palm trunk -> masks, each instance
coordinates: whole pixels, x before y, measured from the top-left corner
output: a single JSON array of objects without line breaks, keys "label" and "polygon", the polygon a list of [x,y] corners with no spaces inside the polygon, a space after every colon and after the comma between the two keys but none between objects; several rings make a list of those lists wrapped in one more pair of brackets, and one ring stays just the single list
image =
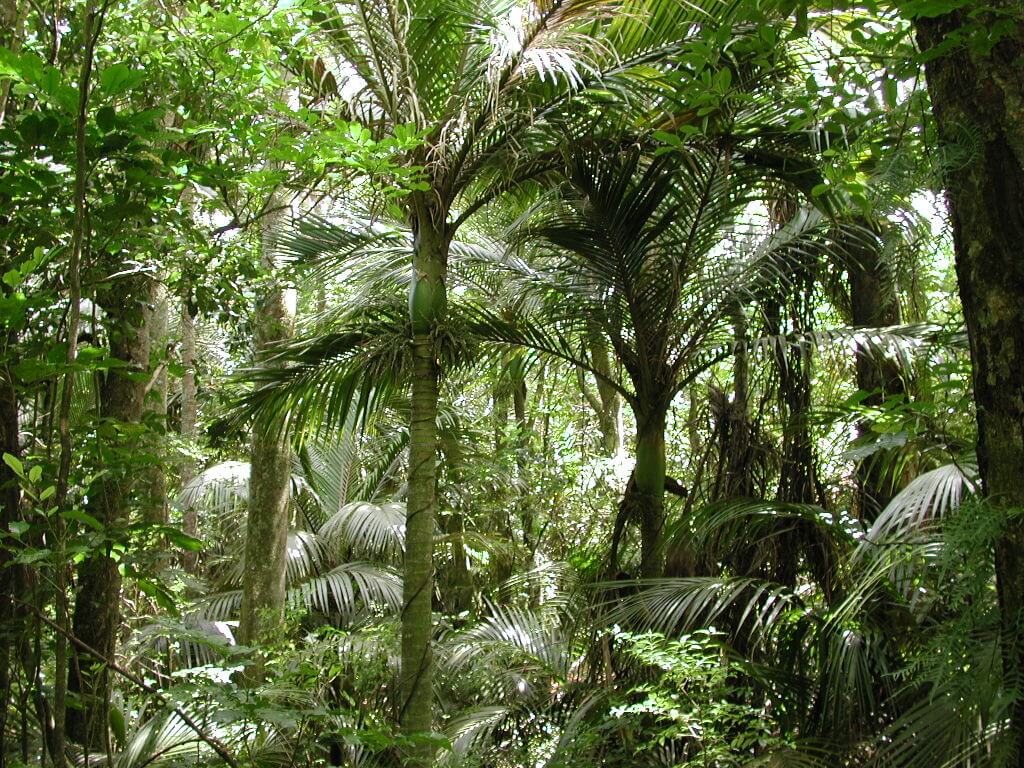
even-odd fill
[{"label": "palm trunk", "polygon": [[662,536],[664,525],[664,495],[666,470],[665,435],[667,408],[658,408],[649,413],[637,413],[637,432],[635,442],[636,460],[631,483],[622,502],[629,515],[639,523],[641,546],[640,577],[645,578],[659,578],[663,572]]},{"label": "palm trunk", "polygon": [[[100,388],[100,414],[103,420],[115,424],[138,424],[142,417],[146,384],[145,376],[150,360],[148,324],[150,320],[154,283],[148,275],[135,275],[106,286],[96,299],[106,312],[111,357],[127,363],[127,376],[114,369],[109,371]],[[72,623],[74,635],[108,659],[114,655],[120,620],[121,579],[117,564],[107,551],[93,551],[78,568],[77,591]],[[75,654],[72,658],[68,678],[68,692],[78,696],[81,706],[67,710],[67,735],[91,751],[106,753],[108,749],[109,672],[90,658]],[[112,447],[116,452],[105,473],[89,490],[89,512],[104,525],[109,536],[116,538],[128,522],[138,482],[138,469],[131,461],[132,445],[120,444]]]},{"label": "palm trunk", "polygon": [[[287,434],[272,424],[261,423],[254,426],[251,449],[247,520],[239,636],[243,644],[254,643],[267,632],[279,627],[283,620],[286,589],[286,564],[292,454]],[[261,260],[263,268],[270,277],[256,308],[256,355],[258,359],[271,345],[292,336],[294,324],[294,291],[285,287],[273,273],[277,234],[284,223],[284,209],[263,217],[261,238]],[[278,207],[272,200],[269,206]]]},{"label": "palm trunk", "polygon": [[446,285],[447,239],[428,203],[418,199],[414,222],[415,240],[410,301],[413,356],[405,555],[404,560],[399,720],[403,734],[410,740],[404,755],[403,765],[419,767],[432,765],[434,748],[428,738],[433,724],[432,600],[434,588],[433,550],[436,508],[437,419],[440,371],[435,348],[435,331],[446,310]]},{"label": "palm trunk", "polygon": [[[993,46],[981,52],[969,44],[956,45],[926,64],[928,87],[941,143],[961,160],[947,173],[947,193],[952,221],[959,290],[970,342],[979,433],[978,458],[984,489],[991,503],[1008,510],[1024,508],[1024,262],[1019,251],[1024,238],[1024,69],[1024,23],[1019,21],[1003,31]],[[1024,765],[1024,696],[1019,695],[1024,675],[1024,518],[1010,515],[995,548],[995,564],[1002,629],[1002,651],[1006,686],[1016,691],[1010,717],[1016,748],[1016,765]],[[975,14],[966,8],[943,16],[916,19],[918,38],[924,50],[957,36],[979,35],[977,26],[995,24],[995,14]],[[1010,14],[998,17],[1001,25],[1009,24]],[[1010,10],[1014,2],[996,3]]]}]

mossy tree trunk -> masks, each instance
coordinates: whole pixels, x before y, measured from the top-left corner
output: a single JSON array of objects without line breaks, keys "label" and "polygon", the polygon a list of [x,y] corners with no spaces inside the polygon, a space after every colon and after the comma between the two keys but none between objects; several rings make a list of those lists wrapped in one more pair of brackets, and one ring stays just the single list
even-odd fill
[{"label": "mossy tree trunk", "polygon": [[[942,16],[916,19],[917,36],[924,51],[943,44],[945,51],[926,62],[927,83],[940,140],[947,162],[946,187],[952,221],[959,291],[970,341],[979,434],[978,457],[984,490],[991,503],[1010,510],[1024,509],[1024,259],[1020,253],[1024,237],[1024,21],[1006,24],[1012,15],[997,16],[963,8]],[[1011,515],[995,548],[995,566],[1003,635],[1002,649],[1007,685],[1018,692],[1010,714],[1016,747],[1015,765],[1024,765],[1024,638],[1024,517]],[[993,46],[986,34],[998,21],[1004,28]],[[1014,1],[999,4],[1012,14]],[[972,46],[972,38],[986,44]]]},{"label": "mossy tree trunk", "polygon": [[601,375],[595,375],[596,396],[589,388],[584,371],[577,367],[577,378],[582,393],[597,416],[603,455],[610,457],[616,455],[621,449],[620,413],[621,407],[621,400],[618,392],[609,381],[615,379],[608,342],[598,329],[592,327],[588,336],[588,345],[594,372]]},{"label": "mossy tree trunk", "polygon": [[399,719],[402,733],[410,740],[403,753],[403,765],[419,767],[432,765],[434,748],[428,737],[432,730],[433,714],[432,600],[434,588],[433,550],[436,512],[436,491],[437,425],[440,367],[436,351],[436,332],[446,313],[446,277],[448,238],[441,213],[425,198],[418,197],[412,202],[414,239],[413,272],[409,300],[412,335],[412,379],[407,507],[401,626],[401,657]]},{"label": "mossy tree trunk", "polygon": [[665,439],[666,411],[660,408],[650,413],[638,414],[638,427],[636,443],[636,460],[635,477],[641,539],[641,553],[640,576],[646,578],[660,577],[663,569],[662,537],[664,525],[664,489],[666,469]]},{"label": "mossy tree trunk", "polygon": [[[249,491],[239,636],[242,644],[252,644],[267,632],[279,627],[283,619],[286,583],[286,565],[292,455],[288,435],[275,425],[261,423],[254,426],[251,446]],[[261,225],[261,263],[268,277],[257,303],[255,319],[256,357],[264,365],[272,364],[262,359],[270,346],[292,336],[294,329],[294,290],[286,287],[275,272],[274,257],[278,233],[286,222],[283,208],[265,216]],[[272,200],[268,207],[279,208]]]}]

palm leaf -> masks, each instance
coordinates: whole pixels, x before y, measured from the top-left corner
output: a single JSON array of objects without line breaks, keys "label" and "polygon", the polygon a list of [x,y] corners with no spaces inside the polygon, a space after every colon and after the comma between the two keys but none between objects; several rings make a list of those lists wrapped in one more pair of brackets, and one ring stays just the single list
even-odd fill
[{"label": "palm leaf", "polygon": [[390,502],[379,505],[366,502],[353,502],[343,506],[325,522],[319,534],[339,551],[349,549],[362,556],[388,560],[397,558],[404,549],[405,523],[406,510],[404,503]]}]

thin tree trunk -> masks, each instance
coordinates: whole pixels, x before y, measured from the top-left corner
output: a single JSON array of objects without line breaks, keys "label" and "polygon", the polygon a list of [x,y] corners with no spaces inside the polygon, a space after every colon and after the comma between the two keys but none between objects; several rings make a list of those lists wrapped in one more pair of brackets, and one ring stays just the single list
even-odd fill
[{"label": "thin tree trunk", "polygon": [[[976,49],[962,42],[926,63],[926,75],[940,141],[957,164],[947,170],[947,195],[952,219],[959,290],[970,342],[979,435],[978,458],[984,489],[991,504],[1008,509],[1024,509],[1024,262],[1019,251],[1024,236],[1024,25],[1019,19],[1004,30],[993,46]],[[995,563],[1002,628],[1002,651],[1006,685],[1017,692],[1010,712],[1016,751],[1015,765],[1024,766],[1024,696],[1019,695],[1024,683],[1024,518],[1012,515],[995,547]],[[973,13],[968,7],[940,17],[916,19],[918,38],[923,50],[952,39],[979,34],[978,28],[995,24],[995,15]],[[1016,2],[995,3],[1012,13]],[[1004,26],[1013,17],[1005,14],[998,22]]]},{"label": "thin tree trunk", "polygon": [[[3,634],[0,644],[0,768],[7,766],[7,718],[10,711],[11,687],[11,649],[20,633],[15,626],[18,613],[13,600],[17,576],[16,568],[11,562],[11,550],[4,546],[0,551],[0,630]],[[9,371],[5,365],[0,372],[0,454],[8,454],[20,459],[20,448],[17,394]],[[20,518],[20,490],[17,478],[4,461],[0,467],[0,521],[3,531],[11,531],[11,524]],[[16,342],[14,331],[8,333],[7,344],[8,349]]]},{"label": "thin tree trunk", "polygon": [[[141,417],[143,385],[134,380],[148,367],[148,339],[144,327],[152,283],[146,275],[137,274],[118,282],[115,291],[106,291],[96,299],[107,311],[111,358],[126,362],[131,378],[109,371],[100,389],[100,417],[115,422],[137,423]],[[77,654],[67,663],[67,642],[58,633],[55,656],[54,727],[52,757],[56,766],[64,765],[65,733],[89,751],[108,752],[109,679],[105,670],[90,663],[80,664]],[[70,283],[67,362],[71,366],[76,361],[81,297],[80,266],[86,239],[87,174],[86,136],[94,47],[101,31],[93,2],[84,7],[83,40],[84,57],[79,78],[79,100],[76,118],[75,213],[69,276]],[[73,635],[113,656],[120,619],[120,575],[113,559],[104,551],[92,551],[79,567],[77,593],[72,621]],[[112,465],[89,492],[90,513],[106,527],[108,536],[115,537],[128,517],[131,473]],[[64,378],[59,406],[60,459],[55,500],[59,510],[66,510],[72,451],[69,416],[74,377],[70,372]],[[57,623],[62,626],[67,617],[65,567],[62,561],[64,536],[63,521],[59,518],[55,537],[58,554],[55,583]],[[80,706],[67,710],[64,692],[77,694]]]},{"label": "thin tree trunk", "polygon": [[[847,264],[850,286],[851,317],[854,327],[882,327],[900,323],[900,305],[892,277],[886,275],[876,230],[866,219],[857,221],[858,231],[846,238]],[[863,401],[866,406],[880,406],[888,396],[905,395],[906,389],[897,364],[889,359],[880,359],[868,350],[858,347],[856,354],[856,381],[858,389],[870,393]],[[857,469],[857,509],[861,518],[870,524],[890,501],[896,490],[877,454],[860,463]],[[858,432],[863,436],[868,432],[870,424],[858,424]]]},{"label": "thin tree trunk", "polygon": [[503,356],[494,373],[491,396],[492,414],[492,421],[494,432],[494,444],[495,456],[499,456],[504,446],[505,432],[507,428],[509,411],[509,398],[504,379],[504,372],[508,364],[507,356]]},{"label": "thin tree trunk", "polygon": [[531,502],[528,477],[529,467],[530,425],[527,418],[527,405],[528,391],[524,366],[521,359],[516,359],[510,367],[510,374],[512,381],[512,397],[516,431],[515,435],[516,475],[518,492],[517,503],[519,522],[521,526],[523,543],[528,555],[527,568],[532,561],[535,544],[535,521]]},{"label": "thin tree trunk", "polygon": [[[182,300],[180,319],[182,377],[181,382],[181,397],[180,436],[187,446],[194,446],[197,434],[197,417],[198,409],[196,371],[196,335],[195,322],[187,297]],[[191,504],[183,513],[182,527],[184,532],[190,536],[196,537],[198,526],[197,509]],[[195,477],[196,468],[193,458],[187,454],[182,457],[179,471],[182,485],[186,484]],[[189,551],[183,555],[183,567],[190,572],[194,571],[198,561],[198,553]]]},{"label": "thin tree trunk", "polygon": [[597,396],[593,395],[587,385],[583,369],[577,369],[578,381],[582,392],[597,416],[603,454],[610,457],[619,453],[622,447],[619,425],[620,419],[621,402],[618,392],[607,380],[614,378],[607,341],[597,329],[590,329],[589,342],[592,363],[595,371],[602,376],[595,376]]},{"label": "thin tree trunk", "polygon": [[166,455],[164,448],[167,418],[168,392],[167,344],[168,338],[169,303],[165,285],[157,284],[156,289],[156,298],[149,327],[149,343],[152,360],[153,374],[147,387],[145,411],[152,429],[150,444],[146,449],[154,463],[146,469],[144,519],[149,523],[166,524],[168,519],[167,480],[164,467]]},{"label": "thin tree trunk", "polygon": [[428,738],[433,726],[432,600],[434,588],[433,548],[436,510],[437,420],[440,368],[436,355],[434,331],[446,312],[446,267],[448,242],[438,215],[424,199],[414,200],[414,233],[413,277],[410,290],[410,317],[413,331],[412,352],[413,357],[405,553],[404,558],[399,720],[402,732],[410,741],[403,755],[403,766],[425,768],[433,763],[434,746]]},{"label": "thin tree trunk", "polygon": [[[254,426],[251,454],[242,602],[239,627],[239,640],[245,644],[252,644],[267,632],[280,626],[283,619],[286,589],[286,564],[292,456],[288,436],[274,425],[261,423]],[[261,260],[263,268],[270,277],[256,308],[256,355],[258,360],[271,345],[290,337],[294,329],[294,292],[283,285],[273,271],[277,236],[284,223],[284,209],[263,217],[261,234]],[[268,206],[278,207],[273,199]]]}]

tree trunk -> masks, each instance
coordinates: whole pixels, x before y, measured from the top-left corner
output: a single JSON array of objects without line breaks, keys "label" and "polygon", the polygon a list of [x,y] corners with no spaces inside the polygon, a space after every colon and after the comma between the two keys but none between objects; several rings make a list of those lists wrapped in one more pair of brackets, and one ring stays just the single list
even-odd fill
[{"label": "tree trunk", "polygon": [[168,371],[167,366],[168,317],[169,307],[167,292],[164,285],[158,284],[156,288],[156,298],[149,327],[149,342],[152,361],[151,367],[154,372],[147,387],[145,410],[150,429],[150,444],[146,450],[152,463],[146,470],[146,488],[144,512],[144,520],[156,524],[166,524],[168,520],[167,481],[164,466],[166,455],[164,448],[167,418]]},{"label": "tree trunk", "polygon": [[[283,619],[286,583],[286,565],[292,456],[288,435],[273,424],[260,423],[254,426],[251,446],[247,520],[239,636],[240,643],[252,644],[267,632],[279,627]],[[261,233],[261,264],[269,278],[256,305],[256,356],[258,361],[272,344],[290,338],[294,329],[294,290],[284,286],[274,271],[274,256],[278,234],[285,221],[285,209],[264,216]],[[273,199],[268,205],[272,208],[278,205]]]},{"label": "tree trunk", "polygon": [[[856,222],[859,231],[846,238],[847,269],[850,285],[851,319],[854,327],[882,327],[900,323],[900,305],[893,279],[886,275],[877,228],[864,218]],[[859,347],[856,353],[856,381],[858,389],[870,393],[862,402],[868,406],[880,406],[887,397],[905,395],[906,389],[898,365],[890,359],[882,359]],[[861,518],[870,525],[887,505],[895,492],[894,483],[876,454],[861,462],[857,469],[857,494],[856,507]],[[862,436],[868,432],[870,424],[858,424],[858,432]]]},{"label": "tree trunk", "polygon": [[[126,376],[118,368],[108,371],[100,387],[100,417],[112,426],[138,424],[142,417],[148,365],[150,361],[148,324],[151,316],[154,282],[148,275],[138,274],[106,284],[98,293],[97,301],[105,310],[111,357],[127,363]],[[117,564],[107,551],[92,551],[78,569],[77,590],[72,627],[76,637],[108,658],[113,657],[120,620],[121,579]],[[67,709],[67,735],[92,752],[106,753],[108,749],[109,672],[93,659],[76,652],[72,658],[68,678],[68,692],[78,696],[81,707]],[[138,468],[133,461],[133,453],[140,448],[121,440],[103,445],[106,471],[89,489],[88,504],[89,513],[104,525],[109,539],[117,540],[128,521],[138,484]]]},{"label": "tree trunk", "polygon": [[517,492],[517,508],[523,543],[527,553],[527,568],[531,567],[536,544],[535,537],[535,522],[529,485],[529,457],[531,428],[527,418],[527,404],[528,392],[525,367],[521,357],[515,359],[509,369],[512,385],[512,395],[515,424],[515,444]]},{"label": "tree trunk", "polygon": [[419,199],[414,202],[414,236],[413,275],[409,297],[413,358],[409,450],[408,486],[401,628],[400,706],[398,714],[402,732],[410,741],[403,754],[403,765],[417,768],[431,766],[435,749],[429,738],[433,723],[432,599],[434,588],[433,554],[436,508],[437,419],[440,371],[435,348],[435,332],[446,311],[446,270],[448,241],[443,229],[442,218],[425,199]]},{"label": "tree trunk", "polygon": [[[180,436],[187,446],[193,446],[197,435],[197,416],[198,408],[195,357],[196,359],[196,337],[195,320],[190,309],[188,296],[182,300],[180,321],[182,379],[181,379]],[[196,537],[198,527],[197,508],[191,504],[183,513],[182,527],[186,534]],[[182,486],[195,477],[196,468],[193,458],[187,454],[182,457],[179,473]],[[194,572],[198,561],[198,552],[184,552],[182,563],[186,571]]]},{"label": "tree trunk", "polygon": [[[7,766],[7,720],[11,695],[11,651],[21,633],[14,624],[21,611],[16,608],[13,598],[18,575],[16,568],[11,562],[11,549],[0,546],[0,644],[0,768]],[[20,448],[17,394],[9,371],[5,364],[0,372],[0,454],[9,454],[20,459]],[[18,479],[6,464],[0,465],[0,524],[5,532],[10,531],[12,523],[20,518],[20,490]],[[16,340],[14,332],[9,332],[7,342],[8,350]]]},{"label": "tree trunk", "polygon": [[[615,456],[621,449],[621,434],[619,428],[621,402],[618,392],[607,380],[595,376],[598,395],[597,402],[592,404],[596,406],[599,428],[601,433],[603,453],[607,456]],[[607,341],[601,333],[595,329],[591,329],[589,341],[594,369],[606,378],[614,378]]]},{"label": "tree trunk", "polygon": [[752,448],[752,427],[749,409],[749,322],[742,307],[737,306],[732,309],[734,341],[733,368],[733,391],[731,401],[724,391],[712,388],[710,401],[714,407],[719,446],[719,458],[716,478],[711,498],[715,500],[751,497],[754,492],[754,458]]},{"label": "tree trunk", "polygon": [[[970,342],[979,433],[978,461],[985,492],[991,503],[1010,510],[1024,508],[1024,260],[1019,253],[1024,233],[1024,22],[1016,21],[990,49],[973,50],[969,43],[955,46],[925,64],[928,86],[941,144],[957,165],[948,168],[946,184],[953,229],[959,290]],[[1012,514],[995,548],[995,563],[1002,628],[1002,649],[1006,686],[1018,692],[1010,714],[1016,749],[1016,765],[1024,765],[1024,696],[1019,695],[1024,673],[1024,518]],[[922,50],[970,34],[980,37],[978,26],[992,25],[996,19],[990,14],[975,15],[965,8],[937,18],[917,18],[916,27]],[[996,3],[1012,13],[1015,2]]]},{"label": "tree trunk", "polygon": [[641,545],[640,577],[645,578],[659,578],[663,572],[662,536],[664,525],[664,496],[666,471],[665,436],[667,408],[660,408],[647,413],[636,413],[637,431],[635,442],[636,459],[631,483],[627,487],[622,503],[624,511],[639,524]]}]

